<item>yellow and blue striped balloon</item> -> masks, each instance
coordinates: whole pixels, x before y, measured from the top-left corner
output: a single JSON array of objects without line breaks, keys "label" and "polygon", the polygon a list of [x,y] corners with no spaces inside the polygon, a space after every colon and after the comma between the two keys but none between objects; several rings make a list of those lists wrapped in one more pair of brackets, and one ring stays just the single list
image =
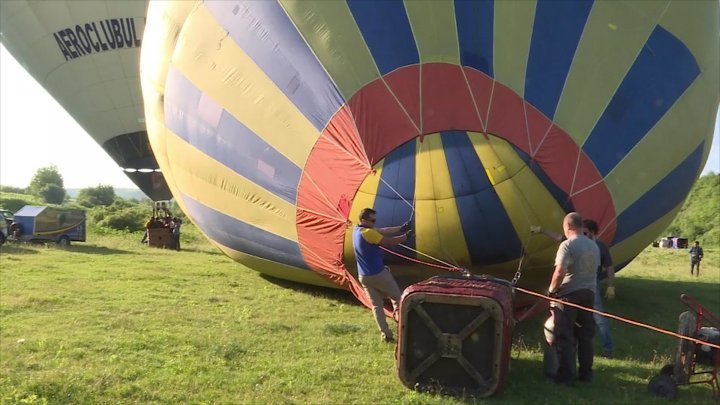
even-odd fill
[{"label": "yellow and blue striped balloon", "polygon": [[560,231],[563,214],[573,210],[600,223],[601,239],[609,244],[618,268],[630,261],[673,220],[707,158],[719,98],[718,1],[532,1],[271,0],[259,1],[150,2],[142,52],[141,71],[148,129],[152,147],[175,198],[194,223],[226,254],[258,271],[284,279],[350,289],[365,300],[356,282],[349,224],[365,206],[378,210],[378,226],[398,225],[411,219],[418,237],[401,252],[399,276],[413,282],[443,271],[410,260],[454,265],[510,279],[521,265],[524,285],[541,288],[547,284],[556,246],[551,240],[529,234],[531,224]]}]

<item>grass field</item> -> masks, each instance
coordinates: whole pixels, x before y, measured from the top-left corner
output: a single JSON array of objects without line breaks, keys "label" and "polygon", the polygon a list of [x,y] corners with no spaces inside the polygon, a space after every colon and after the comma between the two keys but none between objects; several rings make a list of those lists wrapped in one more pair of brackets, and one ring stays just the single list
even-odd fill
[{"label": "grass field", "polygon": [[[113,403],[279,403],[370,404],[401,403],[426,404],[493,403],[666,403],[647,394],[647,381],[673,358],[677,339],[617,322],[612,325],[617,348],[617,359],[596,359],[594,382],[570,388],[554,386],[543,378],[540,318],[516,326],[507,386],[501,394],[486,400],[419,393],[406,389],[397,378],[393,346],[381,343],[371,315],[347,293],[267,279],[226,258],[201,239],[194,239],[179,253],[148,248],[137,243],[141,235],[90,235],[87,243],[75,244],[65,251],[51,246],[5,244],[0,250],[0,394],[1,403]],[[720,313],[720,262],[718,249],[706,245],[702,277],[690,279],[687,252],[650,247],[618,275],[616,300],[606,303],[607,311],[675,331],[679,313],[687,309],[677,300],[681,292],[689,293],[716,313]],[[683,403],[711,403],[711,391],[707,385],[680,388],[679,400]]]}]

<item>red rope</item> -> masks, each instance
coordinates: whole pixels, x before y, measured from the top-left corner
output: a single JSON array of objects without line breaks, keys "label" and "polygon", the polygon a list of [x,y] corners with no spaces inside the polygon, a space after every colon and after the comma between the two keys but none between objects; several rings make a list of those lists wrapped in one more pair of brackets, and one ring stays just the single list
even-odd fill
[{"label": "red rope", "polygon": [[662,329],[646,324],[626,318],[596,310],[592,308],[588,308],[583,306],[558,299],[549,297],[545,295],[528,290],[519,287],[515,287],[518,291],[550,301],[561,303],[562,305],[566,305],[574,307],[627,323],[661,333],[697,343],[715,348],[720,350],[720,345],[711,343]]},{"label": "red rope", "polygon": [[[549,297],[539,293],[515,286],[515,289],[526,294],[531,295],[536,297],[574,307],[623,322],[675,337],[718,349],[720,349],[720,345],[715,344],[669,331],[623,317],[589,308],[576,304]],[[380,246],[381,249],[389,253],[407,260],[418,263],[423,265],[456,272],[460,270],[456,267],[444,266],[438,265],[409,257]]]}]

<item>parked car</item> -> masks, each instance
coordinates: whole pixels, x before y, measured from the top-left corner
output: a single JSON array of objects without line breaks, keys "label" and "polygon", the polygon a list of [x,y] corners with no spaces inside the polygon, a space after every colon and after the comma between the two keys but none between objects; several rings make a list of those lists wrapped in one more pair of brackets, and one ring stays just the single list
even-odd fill
[{"label": "parked car", "polygon": [[6,222],[9,227],[12,224],[13,220],[13,213],[9,210],[4,209],[0,209],[0,213],[4,215],[5,221],[3,222]]},{"label": "parked car", "polygon": [[0,211],[0,245],[4,244],[8,236],[8,228],[9,228],[4,215],[2,211]]}]

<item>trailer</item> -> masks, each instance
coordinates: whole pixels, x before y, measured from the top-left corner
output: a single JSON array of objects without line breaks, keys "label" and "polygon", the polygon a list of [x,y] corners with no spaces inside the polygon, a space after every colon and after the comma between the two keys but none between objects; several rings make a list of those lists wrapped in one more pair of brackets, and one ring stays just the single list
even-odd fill
[{"label": "trailer", "polygon": [[85,212],[81,210],[50,207],[26,205],[14,214],[13,223],[10,228],[10,234],[13,240],[31,242],[55,242],[62,246],[67,246],[73,241],[85,242],[86,238],[86,221]]}]

